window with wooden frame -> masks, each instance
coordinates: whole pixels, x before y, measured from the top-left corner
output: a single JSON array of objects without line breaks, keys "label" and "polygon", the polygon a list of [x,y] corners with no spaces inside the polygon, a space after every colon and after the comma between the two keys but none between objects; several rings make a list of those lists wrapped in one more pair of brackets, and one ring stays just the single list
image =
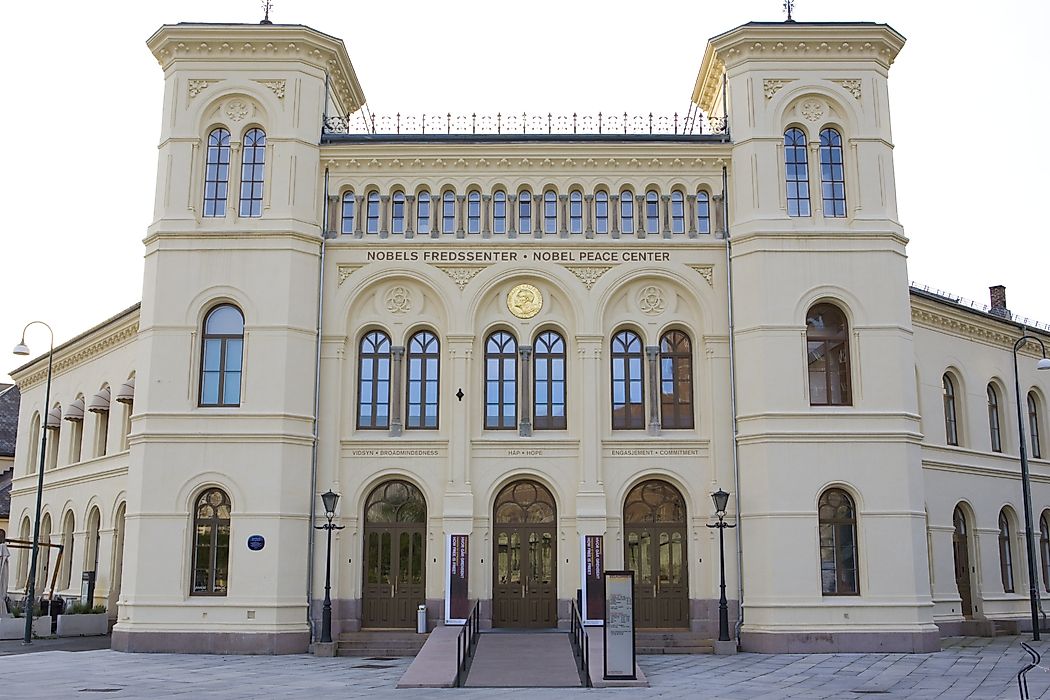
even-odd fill
[{"label": "window with wooden frame", "polygon": [[659,233],[660,229],[660,219],[659,208],[660,200],[659,193],[654,190],[647,190],[645,197],[645,232],[649,234]]},{"label": "window with wooden frame", "polygon": [[488,430],[509,430],[517,428],[517,364],[518,358],[516,338],[506,331],[496,331],[488,336],[485,343],[485,411],[484,428]]},{"label": "window with wooden frame", "polygon": [[955,385],[950,375],[946,373],[942,376],[943,399],[944,414],[946,435],[946,444],[954,446],[959,446],[959,436],[957,418],[956,396]]},{"label": "window with wooden frame", "polygon": [[409,340],[407,352],[406,429],[437,429],[439,408],[439,376],[440,362],[439,343],[436,335],[429,331],[418,331]]},{"label": "window with wooden frame", "polygon": [[235,407],[240,405],[244,333],[244,320],[241,311],[233,304],[222,304],[212,309],[206,316],[203,324],[199,400],[199,406]]},{"label": "window with wooden frame", "polygon": [[672,190],[670,198],[671,234],[681,234],[685,233],[685,197],[682,191],[678,190]]},{"label": "window with wooden frame", "polygon": [[481,193],[475,189],[467,193],[467,228],[466,232],[469,234],[477,234],[481,232]]},{"label": "window with wooden frame", "polygon": [[265,132],[259,128],[253,128],[246,132],[243,140],[239,216],[250,218],[260,217],[262,212],[266,137]]},{"label": "window with wooden frame", "polygon": [[431,229],[431,197],[429,191],[424,190],[417,193],[417,217],[416,232],[419,234],[429,234]]},{"label": "window with wooden frame", "polygon": [[633,191],[625,189],[620,192],[619,200],[620,206],[620,229],[621,233],[628,234],[634,233],[635,227],[634,219],[635,217],[634,208],[635,204]]},{"label": "window with wooden frame", "polygon": [[530,233],[532,229],[532,198],[531,193],[527,190],[523,190],[518,195],[518,232],[522,234]]},{"label": "window with wooden frame", "polygon": [[227,204],[230,157],[230,132],[226,129],[221,127],[212,130],[208,137],[208,143],[204,184],[203,217],[225,217]]},{"label": "window with wooden frame", "polygon": [[374,430],[389,428],[389,414],[391,371],[391,346],[389,336],[381,331],[375,330],[365,334],[359,344],[357,429]]},{"label": "window with wooden frame", "polygon": [[456,197],[455,192],[448,190],[442,194],[441,209],[441,234],[451,234],[455,233],[456,217]]},{"label": "window with wooden frame", "polygon": [[374,190],[367,193],[366,202],[366,233],[371,234],[378,234],[380,229],[380,195],[378,191]]},{"label": "window with wooden frame", "polygon": [[645,429],[644,394],[644,351],[641,339],[637,333],[629,330],[621,330],[614,335],[611,344],[611,369],[612,425],[613,430]]},{"label": "window with wooden frame", "polygon": [[534,406],[533,427],[538,430],[566,430],[566,349],[565,342],[561,335],[554,331],[544,331],[537,336],[534,345]]},{"label": "window with wooden frame", "polygon": [[1010,522],[1005,508],[999,513],[999,535],[998,535],[1001,576],[1004,592],[1011,593],[1015,590],[1014,581]]},{"label": "window with wooden frame", "polygon": [[405,233],[406,200],[405,193],[399,190],[394,192],[391,198],[391,233],[397,234],[401,234]]},{"label": "window with wooden frame", "polygon": [[543,233],[548,234],[553,234],[558,232],[558,200],[557,193],[553,190],[546,190],[543,195]]},{"label": "window with wooden frame", "polygon": [[823,213],[825,217],[840,218],[846,216],[846,203],[842,139],[838,131],[832,128],[826,128],[820,131],[820,145],[819,150],[821,174]]},{"label": "window with wooden frame", "polygon": [[698,234],[711,234],[710,204],[710,196],[705,190],[698,190],[696,197],[697,227]]},{"label": "window with wooden frame", "polygon": [[987,395],[987,407],[991,449],[995,452],[1002,452],[1002,443],[1000,425],[999,402],[998,392],[993,384],[989,384],[986,391]]},{"label": "window with wooden frame", "polygon": [[857,557],[857,520],[853,499],[843,489],[833,488],[825,491],[819,499],[818,509],[820,558],[820,569],[822,594],[826,596],[859,594]]},{"label": "window with wooden frame", "polygon": [[193,528],[194,533],[191,595],[200,596],[226,596],[228,589],[231,519],[231,504],[228,496],[222,489],[210,488],[200,495],[195,504]]},{"label": "window with wooden frame", "polygon": [[806,336],[810,402],[811,406],[841,406],[852,405],[850,373],[849,330],[845,314],[833,304],[822,303],[811,307],[806,317],[807,327]]},{"label": "window with wooden frame", "polygon": [[1029,392],[1027,396],[1027,402],[1029,425],[1031,452],[1033,458],[1041,458],[1041,448],[1038,398],[1034,392]]},{"label": "window with wooden frame", "polygon": [[493,234],[506,234],[508,229],[507,193],[502,190],[497,190],[493,195],[492,201],[493,213]]},{"label": "window with wooden frame", "polygon": [[801,129],[794,127],[785,130],[784,141],[785,175],[788,215],[792,217],[807,217],[811,215],[810,206],[808,159],[806,147],[806,135]]},{"label": "window with wooden frame", "polygon": [[670,330],[661,337],[660,348],[661,427],[665,429],[692,429],[694,425],[693,397],[692,356],[690,337],[684,332],[679,330]]},{"label": "window with wooden frame", "polygon": [[595,210],[595,233],[600,234],[609,234],[609,193],[603,190],[598,190],[595,194],[594,202]]},{"label": "window with wooden frame", "polygon": [[569,219],[568,232],[571,234],[579,234],[583,233],[583,220],[584,202],[583,193],[578,190],[572,190],[569,195]]},{"label": "window with wooden frame", "polygon": [[341,214],[341,233],[345,235],[354,234],[354,226],[356,202],[355,196],[352,191],[343,192]]},{"label": "window with wooden frame", "polygon": [[1050,592],[1050,521],[1048,521],[1048,514],[1045,510],[1040,516],[1039,525],[1039,543],[1042,578],[1045,591]]}]

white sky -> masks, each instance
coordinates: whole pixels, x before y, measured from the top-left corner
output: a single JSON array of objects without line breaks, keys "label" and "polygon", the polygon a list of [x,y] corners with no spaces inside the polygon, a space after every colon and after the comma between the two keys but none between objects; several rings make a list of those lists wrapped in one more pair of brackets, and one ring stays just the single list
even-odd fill
[{"label": "white sky", "polygon": [[[98,1],[7,2],[0,65],[5,66],[0,131],[5,137],[0,183],[0,210],[3,214],[0,289],[0,379],[23,360],[7,354],[29,319],[52,324],[58,344],[141,299],[142,239],[152,214],[163,79],[144,42],[163,22],[257,22],[262,13],[256,0]],[[933,2],[913,0],[798,0],[794,18],[800,21],[860,20],[888,22],[909,40],[891,71],[890,82],[900,216],[909,237],[910,278],[986,303],[989,284],[1005,283],[1013,311],[1050,323],[1047,222],[1036,218],[1050,198],[1048,119],[1046,29],[1050,24],[1050,2],[1035,0]],[[373,113],[508,113],[685,112],[707,38],[749,21],[783,20],[780,0],[691,1],[533,0],[526,2],[446,0],[357,1],[275,0],[274,21],[305,24],[344,39]],[[35,355],[47,351],[47,331],[37,328],[26,339]]]}]

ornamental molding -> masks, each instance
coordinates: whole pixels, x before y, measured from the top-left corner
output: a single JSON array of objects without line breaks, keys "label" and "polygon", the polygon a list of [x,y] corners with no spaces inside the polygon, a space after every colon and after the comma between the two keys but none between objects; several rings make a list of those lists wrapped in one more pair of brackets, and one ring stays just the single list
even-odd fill
[{"label": "ornamental molding", "polygon": [[228,101],[223,108],[223,112],[232,122],[239,122],[245,119],[251,114],[253,106],[250,102],[240,98],[235,98]]},{"label": "ornamental molding", "polygon": [[412,304],[412,299],[410,291],[406,288],[402,286],[398,286],[391,289],[386,296],[385,307],[391,313],[397,315],[401,315],[406,313],[411,310]]},{"label": "ornamental molding", "polygon": [[[912,322],[968,338],[1000,346],[1004,349],[1011,349],[1020,334],[1015,328],[1011,333],[1004,332],[989,325],[985,325],[928,309],[912,306]],[[1023,349],[1035,356],[1041,356],[1038,344],[1029,340]]]},{"label": "ornamental molding", "polygon": [[614,266],[574,266],[564,265],[565,268],[580,280],[588,291],[591,290],[595,283],[607,272]]},{"label": "ornamental molding", "polygon": [[769,57],[774,54],[779,60],[793,57],[826,60],[831,58],[857,60],[867,58],[880,60],[891,66],[900,49],[879,38],[872,41],[778,41],[756,41],[750,42],[743,40],[725,49],[725,56],[728,63],[751,57]]},{"label": "ornamental molding", "polygon": [[709,286],[713,287],[713,265],[690,265],[688,266],[702,276]]},{"label": "ornamental molding", "polygon": [[513,161],[503,158],[492,160],[486,157],[469,158],[456,156],[428,158],[417,157],[407,162],[404,156],[379,156],[356,158],[328,158],[326,162],[331,171],[350,171],[373,172],[377,170],[399,170],[408,167],[420,170],[446,171],[453,169],[477,171],[538,170],[549,173],[556,164],[563,170],[580,170],[589,171],[610,169],[643,171],[662,170],[678,170],[684,167],[719,170],[724,166],[732,170],[728,154],[723,157],[706,158],[677,156],[655,157],[642,161],[636,158],[624,159],[610,159],[600,162],[590,159],[561,159],[555,164],[543,165],[543,161],[527,158],[517,159]]},{"label": "ornamental molding", "polygon": [[468,284],[486,267],[484,266],[465,266],[433,265],[442,271],[463,291]]},{"label": "ornamental molding", "polygon": [[793,78],[786,78],[784,79],[763,79],[763,93],[766,99],[772,99],[777,92],[789,83],[797,80]]},{"label": "ornamental molding", "polygon": [[363,264],[338,264],[337,269],[339,278],[338,285],[341,286],[346,280],[350,276],[356,271],[364,266]]},{"label": "ornamental molding", "polygon": [[211,85],[222,81],[218,79],[190,79],[187,84],[188,86],[187,92],[189,99],[193,99]]},{"label": "ornamental molding", "polygon": [[809,98],[800,103],[798,109],[803,118],[813,123],[820,121],[827,112],[827,107],[822,101],[814,98]]},{"label": "ornamental molding", "polygon": [[286,80],[284,79],[272,79],[270,80],[256,80],[254,81],[270,89],[279,100],[285,98]]},{"label": "ornamental molding", "polygon": [[[137,319],[134,323],[120,328],[96,341],[89,344],[71,354],[56,358],[53,362],[52,374],[56,375],[67,371],[135,338],[139,329],[139,323]],[[46,364],[44,368],[26,376],[17,382],[19,390],[23,392],[45,380],[47,376]]]},{"label": "ornamental molding", "polygon": [[862,96],[861,79],[837,79],[832,81],[840,86],[856,99],[860,100]]},{"label": "ornamental molding", "polygon": [[666,307],[663,292],[658,286],[645,286],[639,293],[638,298],[638,305],[640,310],[647,315],[657,315],[662,314]]}]

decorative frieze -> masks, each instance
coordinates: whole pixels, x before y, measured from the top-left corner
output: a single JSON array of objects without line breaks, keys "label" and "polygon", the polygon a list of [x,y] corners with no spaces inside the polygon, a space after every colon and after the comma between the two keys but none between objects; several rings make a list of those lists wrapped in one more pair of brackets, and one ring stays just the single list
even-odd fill
[{"label": "decorative frieze", "polygon": [[454,282],[455,282],[461,291],[472,281],[474,277],[484,269],[484,266],[458,266],[436,265],[434,266],[443,271]]},{"label": "decorative frieze", "polygon": [[255,80],[259,83],[270,89],[278,99],[283,99],[285,95],[286,80],[282,79],[273,79],[271,80]]},{"label": "decorative frieze", "polygon": [[589,292],[602,275],[612,269],[612,266],[567,266],[563,266],[581,281]]},{"label": "decorative frieze", "polygon": [[713,287],[713,265],[689,265],[689,267],[701,275],[709,285]]},{"label": "decorative frieze", "polygon": [[[56,375],[71,369],[127,341],[131,340],[137,335],[139,328],[138,319],[134,323],[125,326],[94,342],[89,344],[77,351],[67,355],[61,354],[63,349],[58,349],[53,363],[52,372]],[[17,382],[20,391],[24,392],[33,386],[45,380],[47,376],[46,363],[43,368],[25,377]]]}]

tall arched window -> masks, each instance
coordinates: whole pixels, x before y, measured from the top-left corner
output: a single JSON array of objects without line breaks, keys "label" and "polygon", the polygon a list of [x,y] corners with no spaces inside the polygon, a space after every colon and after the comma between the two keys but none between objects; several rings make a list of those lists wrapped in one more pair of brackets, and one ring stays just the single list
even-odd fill
[{"label": "tall arched window", "polygon": [[784,138],[785,170],[785,177],[788,211],[789,216],[796,217],[810,217],[810,204],[808,162],[805,133],[800,129],[792,127],[786,130]]},{"label": "tall arched window", "polygon": [[224,128],[216,128],[209,133],[206,166],[203,211],[203,217],[225,217],[227,204],[230,156],[230,132]]},{"label": "tall arched window", "polygon": [[1045,510],[1041,515],[1039,520],[1040,540],[1040,553],[1043,585],[1045,591],[1050,592],[1050,521],[1048,521],[1048,514]]},{"label": "tall arched window", "polygon": [[570,234],[579,234],[583,232],[583,195],[581,191],[577,190],[572,190],[569,195],[569,224],[568,229]]},{"label": "tall arched window", "polygon": [[609,193],[603,190],[598,190],[595,194],[594,204],[595,208],[595,232],[599,234],[605,234],[609,233]]},{"label": "tall arched window", "polygon": [[683,193],[679,190],[673,190],[670,197],[671,232],[674,234],[681,234],[685,232],[685,198]]},{"label": "tall arched window", "polygon": [[406,404],[407,410],[406,428],[411,429],[438,429],[439,387],[439,343],[437,337],[431,331],[421,331],[414,334],[409,341],[407,356],[408,367]]},{"label": "tall arched window", "polygon": [[58,586],[61,591],[69,588],[72,581],[72,569],[73,569],[75,518],[73,511],[67,511],[63,519],[62,534],[62,542],[63,548],[61,565],[59,569],[59,582]]},{"label": "tall arched window", "polygon": [[844,174],[842,140],[839,132],[831,128],[825,128],[820,133],[820,156],[823,210],[825,217],[846,217],[846,202],[844,186]]},{"label": "tall arched window", "polygon": [[1027,396],[1027,401],[1031,450],[1032,458],[1041,458],[1041,446],[1039,426],[1039,422],[1038,399],[1035,392],[1029,392]]},{"label": "tall arched window", "polygon": [[507,233],[507,218],[508,214],[507,209],[507,195],[505,191],[501,190],[497,190],[493,195],[493,233],[498,234],[503,234]]},{"label": "tall arched window", "polygon": [[993,384],[987,385],[987,406],[991,449],[995,452],[1002,452],[1002,444],[1000,426],[999,403],[998,392]]},{"label": "tall arched window", "polygon": [[660,229],[659,202],[659,194],[654,190],[648,190],[645,196],[645,207],[646,233],[658,233]]},{"label": "tall arched window", "polygon": [[[23,587],[28,580],[29,562],[31,555],[31,548],[21,549],[21,554],[19,558],[16,576],[15,580],[11,582],[11,587]],[[19,538],[24,542],[30,541],[30,518],[27,516],[23,518],[19,533]]]},{"label": "tall arched window", "polygon": [[824,492],[819,499],[818,508],[821,577],[822,591],[823,595],[855,595],[859,594],[857,568],[856,512],[851,497],[842,489],[832,488]]},{"label": "tall arched window", "polygon": [[405,231],[405,214],[406,198],[404,192],[399,190],[394,192],[391,198],[391,232],[395,234],[403,234]]},{"label": "tall arched window", "polygon": [[956,399],[954,383],[949,374],[944,374],[942,378],[944,412],[946,436],[946,444],[955,446],[959,446],[956,404]]},{"label": "tall arched window", "polygon": [[624,330],[614,334],[611,345],[612,399],[612,429],[641,429],[645,427],[644,404],[643,355],[643,346],[640,337],[634,331]]},{"label": "tall arched window", "polygon": [[373,234],[377,234],[380,229],[380,195],[378,191],[373,190],[367,193],[366,202],[366,233]]},{"label": "tall arched window", "polygon": [[244,320],[241,311],[231,304],[222,304],[212,309],[205,318],[202,339],[202,351],[199,406],[239,406],[241,391],[242,357],[244,332]]},{"label": "tall arched window", "polygon": [[41,418],[39,412],[34,412],[30,423],[28,456],[26,470],[26,474],[34,474],[40,466],[39,462],[40,458],[39,449],[41,437]]},{"label": "tall arched window", "polygon": [[852,405],[851,393],[848,336],[848,324],[841,310],[830,304],[817,304],[807,312],[807,357],[811,405]]},{"label": "tall arched window", "polygon": [[467,233],[474,234],[480,233],[481,229],[481,193],[475,190],[468,192],[467,198]]},{"label": "tall arched window", "polygon": [[358,414],[357,425],[358,429],[385,429],[389,428],[390,372],[391,358],[389,337],[381,331],[370,331],[360,341],[358,383]]},{"label": "tall arched window", "polygon": [[226,493],[217,487],[207,490],[199,496],[196,502],[194,514],[194,540],[191,591],[191,595],[209,595],[226,596],[228,586],[231,516],[231,503]]},{"label": "tall arched window", "polygon": [[532,203],[531,192],[524,190],[518,194],[518,232],[523,234],[531,232],[532,226]]},{"label": "tall arched window", "polygon": [[629,234],[634,232],[634,196],[632,190],[625,189],[620,192],[619,202],[620,200],[620,229],[622,233]]},{"label": "tall arched window", "polygon": [[558,233],[558,223],[557,210],[558,204],[556,191],[551,190],[546,190],[543,196],[543,233],[548,234]]},{"label": "tall arched window", "polygon": [[1011,532],[1009,518],[1004,508],[999,515],[999,533],[998,537],[999,547],[999,556],[1001,572],[1001,576],[1004,592],[1010,593],[1014,592],[1014,585],[1013,566],[1011,542]]},{"label": "tall arched window", "polygon": [[553,331],[543,331],[536,339],[534,347],[534,360],[535,364],[534,379],[534,428],[538,430],[551,429],[566,430],[566,354],[565,343],[561,335]]},{"label": "tall arched window", "polygon": [[517,346],[514,336],[504,331],[496,331],[487,337],[485,347],[485,400],[486,404],[485,429],[513,429],[517,427]]},{"label": "tall arched window", "polygon": [[688,335],[682,331],[672,330],[662,336],[660,346],[661,425],[665,429],[690,429],[694,427],[692,361],[691,343]]},{"label": "tall arched window", "polygon": [[345,235],[354,233],[355,212],[356,200],[353,191],[345,191],[342,199],[341,222],[341,233]]},{"label": "tall arched window", "polygon": [[455,232],[456,212],[455,192],[448,190],[442,194],[441,229],[441,234],[451,234]]},{"label": "tall arched window", "polygon": [[710,198],[708,193],[703,190],[697,191],[696,200],[697,222],[697,232],[700,234],[711,234],[710,211]]},{"label": "tall arched window", "polygon": [[240,203],[240,217],[260,217],[262,209],[266,137],[265,132],[258,128],[252,128],[245,134],[243,143]]},{"label": "tall arched window", "polygon": [[420,234],[429,234],[431,225],[431,197],[429,191],[423,190],[418,193],[417,198],[417,218],[416,231]]}]

